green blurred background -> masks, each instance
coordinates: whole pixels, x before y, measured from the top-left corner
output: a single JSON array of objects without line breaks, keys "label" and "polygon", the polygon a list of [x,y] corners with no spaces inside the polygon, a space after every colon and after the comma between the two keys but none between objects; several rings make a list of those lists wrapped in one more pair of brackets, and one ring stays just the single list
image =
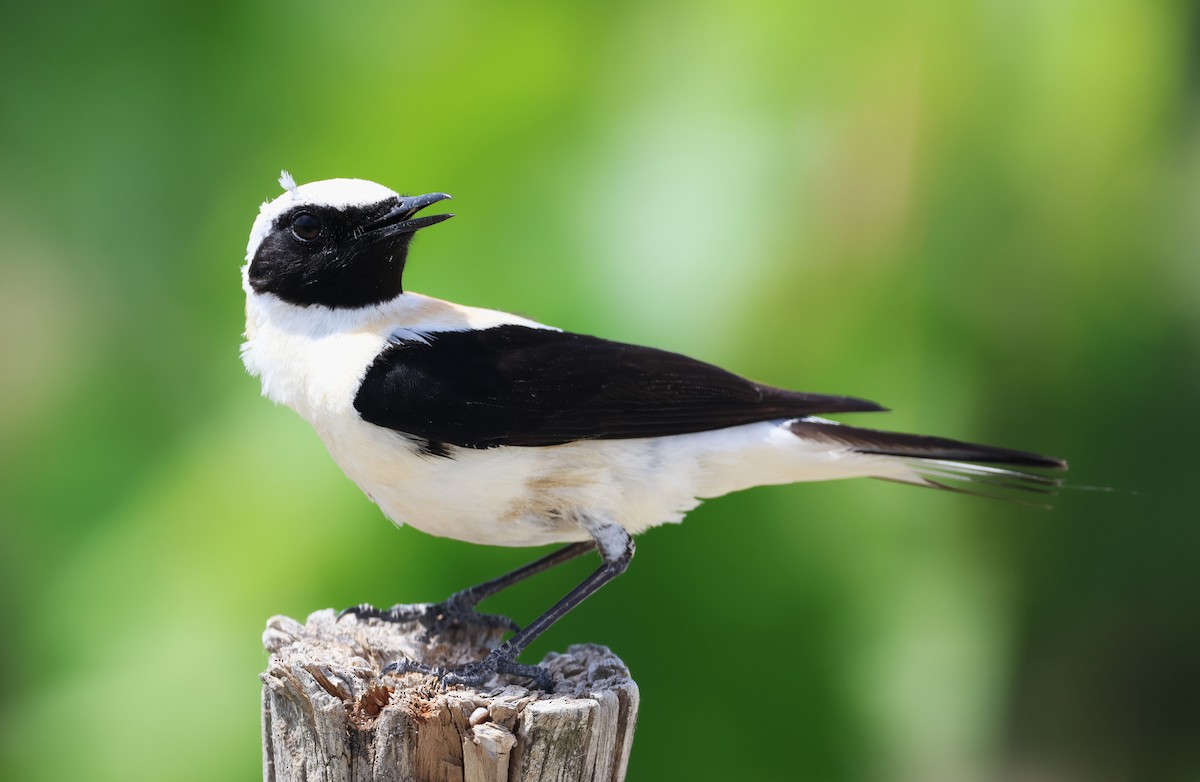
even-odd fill
[{"label": "green blurred background", "polygon": [[[1115,487],[1117,492],[1066,491],[1052,512],[875,482],[770,487],[707,503],[679,526],[645,534],[631,570],[546,635],[527,659],[581,640],[608,643],[630,664],[644,695],[629,779],[980,780],[1200,780],[1200,531],[1195,497],[1200,321],[1200,16],[1196,3],[1117,0],[614,2],[589,4],[440,0],[421,3],[5,3],[0,33],[0,612],[0,778],[16,780],[256,779],[260,774],[257,675],[266,662],[258,639],[266,618],[358,603],[432,600],[530,559],[537,551],[480,548],[393,528],[341,473],[300,418],[263,400],[238,359],[243,304],[238,274],[251,221],[285,166],[302,182],[341,175],[373,179],[405,192],[451,191],[459,218],[418,238],[406,282],[412,290],[524,314],[565,328],[682,351],[774,384],[875,398],[897,412],[852,420],[1040,450],[1070,459],[1074,483]],[[580,561],[484,605],[529,620],[594,566]]]}]

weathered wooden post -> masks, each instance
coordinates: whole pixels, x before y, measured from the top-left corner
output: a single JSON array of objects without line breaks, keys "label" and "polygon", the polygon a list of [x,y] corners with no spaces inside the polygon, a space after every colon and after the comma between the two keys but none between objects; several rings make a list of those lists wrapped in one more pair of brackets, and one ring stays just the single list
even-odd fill
[{"label": "weathered wooden post", "polygon": [[593,645],[571,646],[565,654],[551,654],[542,662],[555,673],[555,692],[545,693],[497,680],[484,687],[441,690],[431,677],[415,674],[380,677],[381,668],[399,656],[451,667],[479,658],[499,642],[504,630],[474,625],[429,638],[420,623],[396,624],[347,616],[339,620],[331,609],[310,614],[305,625],[284,616],[269,619],[263,639],[271,660],[262,677],[264,779],[268,782],[402,782],[532,782],[536,780],[586,780],[590,782],[619,782],[625,777],[640,695],[624,664],[606,648]]}]

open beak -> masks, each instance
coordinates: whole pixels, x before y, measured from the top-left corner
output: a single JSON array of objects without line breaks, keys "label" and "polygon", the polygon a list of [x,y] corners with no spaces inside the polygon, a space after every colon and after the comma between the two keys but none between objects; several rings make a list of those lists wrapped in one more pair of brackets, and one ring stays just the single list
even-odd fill
[{"label": "open beak", "polygon": [[413,217],[421,210],[435,203],[452,198],[448,193],[430,193],[425,195],[400,197],[395,207],[385,215],[363,227],[364,232],[375,235],[372,237],[381,239],[404,233],[410,233],[453,217],[453,213]]}]

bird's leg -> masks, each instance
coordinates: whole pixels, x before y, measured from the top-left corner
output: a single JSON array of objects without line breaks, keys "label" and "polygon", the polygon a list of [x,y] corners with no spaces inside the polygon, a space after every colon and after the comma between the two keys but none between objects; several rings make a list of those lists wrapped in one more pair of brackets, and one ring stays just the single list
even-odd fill
[{"label": "bird's leg", "polygon": [[427,636],[439,634],[452,624],[482,624],[488,627],[505,627],[516,632],[520,629],[512,620],[502,616],[478,613],[474,607],[481,601],[525,579],[586,553],[596,546],[593,540],[569,545],[509,573],[453,594],[441,603],[429,605],[398,605],[388,609],[379,609],[369,604],[362,604],[345,609],[339,615],[353,614],[361,618],[376,618],[397,623],[419,621],[425,626]]},{"label": "bird's leg", "polygon": [[[496,673],[514,674],[532,679],[537,687],[550,691],[552,683],[549,671],[545,668],[518,663],[517,658],[537,637],[605,584],[626,570],[634,554],[635,546],[630,534],[618,524],[610,523],[592,523],[588,525],[602,560],[600,568],[526,627],[491,652],[484,660],[450,671],[433,671],[447,685],[460,684],[479,685]],[[421,669],[406,661],[399,661],[384,668],[384,673]],[[572,552],[567,559],[584,552],[593,545],[576,544],[558,553]]]},{"label": "bird's leg", "polygon": [[450,613],[465,613],[473,610],[479,602],[525,579],[582,555],[592,550],[596,544],[590,540],[569,545],[509,573],[455,593],[446,599],[443,604]]}]

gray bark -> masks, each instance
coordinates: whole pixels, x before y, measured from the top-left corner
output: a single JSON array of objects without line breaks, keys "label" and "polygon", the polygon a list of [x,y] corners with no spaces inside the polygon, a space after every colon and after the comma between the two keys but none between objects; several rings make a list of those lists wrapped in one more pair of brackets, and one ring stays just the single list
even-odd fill
[{"label": "gray bark", "polygon": [[541,780],[619,782],[625,777],[640,695],[624,664],[604,646],[572,645],[565,654],[550,653],[542,663],[554,673],[554,693],[533,691],[500,677],[478,688],[454,687],[443,692],[432,677],[416,674],[379,676],[382,667],[401,656],[444,667],[479,659],[500,640],[503,631],[473,626],[428,639],[419,623],[396,624],[347,616],[338,621],[332,609],[313,613],[305,625],[284,616],[270,619],[262,640],[272,657],[262,680],[264,779],[268,782],[396,782],[403,780],[450,782],[531,782]]}]

